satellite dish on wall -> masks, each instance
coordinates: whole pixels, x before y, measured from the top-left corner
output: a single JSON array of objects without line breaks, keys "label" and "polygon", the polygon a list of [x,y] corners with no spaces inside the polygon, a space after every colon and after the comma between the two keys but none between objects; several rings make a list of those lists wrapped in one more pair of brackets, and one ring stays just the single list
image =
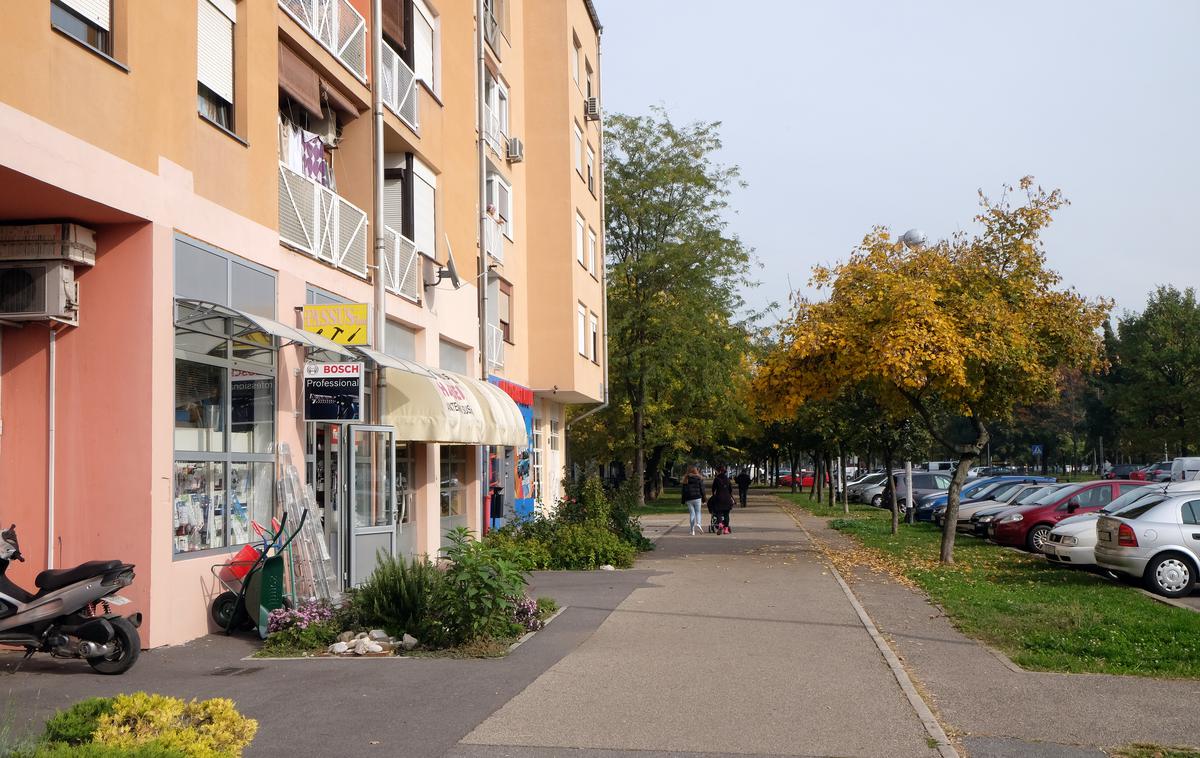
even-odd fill
[{"label": "satellite dish on wall", "polygon": [[457,271],[449,239],[446,235],[447,261],[445,265],[440,265],[437,272],[437,278],[432,282],[426,282],[425,287],[435,287],[445,279],[449,279],[452,285],[453,289],[458,290],[462,285],[462,281]]}]

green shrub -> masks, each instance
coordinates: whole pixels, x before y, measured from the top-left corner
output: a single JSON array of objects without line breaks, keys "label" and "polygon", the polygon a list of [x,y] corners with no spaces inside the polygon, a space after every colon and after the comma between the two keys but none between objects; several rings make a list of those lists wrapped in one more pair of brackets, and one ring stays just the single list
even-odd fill
[{"label": "green shrub", "polygon": [[411,559],[380,554],[377,558],[376,568],[355,594],[351,603],[361,624],[354,627],[380,627],[395,637],[407,633],[424,642],[439,636],[440,626],[436,618],[433,603],[439,587],[445,581],[442,572],[428,560],[415,558]]},{"label": "green shrub", "polygon": [[484,538],[484,543],[497,550],[502,557],[512,562],[525,571],[530,571],[548,568],[550,564],[550,552],[544,541],[533,533],[537,528],[532,529],[527,533],[524,528],[535,521],[510,522],[500,529],[489,532]]},{"label": "green shrub", "polygon": [[342,629],[333,621],[311,623],[305,628],[293,626],[271,633],[264,642],[263,650],[270,655],[281,656],[302,655],[322,652],[335,641],[337,636]]},{"label": "green shrub", "polygon": [[642,552],[654,549],[653,543],[643,535],[639,518],[634,513],[637,502],[637,489],[632,481],[627,481],[609,494],[609,527],[611,531],[637,551]]},{"label": "green shrub", "polygon": [[569,482],[565,484],[566,498],[560,501],[554,518],[565,524],[578,524],[591,523],[605,525],[609,522],[611,507],[603,486],[599,478],[593,474],[580,482]]},{"label": "green shrub", "polygon": [[119,695],[113,698],[111,712],[101,716],[92,740],[99,745],[118,748],[136,748],[150,745],[167,751],[158,755],[182,755],[188,758],[238,758],[257,732],[257,721],[240,716],[231,700],[223,698],[186,702],[174,697],[138,692],[128,695]]},{"label": "green shrub", "polygon": [[17,751],[8,754],[9,758],[190,758],[186,753],[155,740],[129,747],[110,746],[91,743],[72,745],[62,742],[44,743],[28,751]]},{"label": "green shrub", "polygon": [[48,743],[64,743],[68,745],[78,745],[91,742],[101,717],[112,712],[114,703],[111,698],[94,697],[85,699],[64,710],[59,711],[47,721],[41,741]]},{"label": "green shrub", "polygon": [[547,596],[543,596],[536,599],[538,617],[544,621],[558,611],[559,607],[558,603],[552,598]]},{"label": "green shrub", "polygon": [[443,550],[449,562],[444,573],[444,580],[437,588],[435,600],[449,643],[456,644],[491,637],[504,637],[513,635],[514,598],[524,597],[526,584],[525,573],[517,564],[505,557],[502,551],[474,539],[466,528],[457,528],[449,534],[450,545]]},{"label": "green shrub", "polygon": [[636,552],[633,546],[625,542],[602,525],[593,524],[568,524],[558,530],[556,542],[550,546],[553,568],[570,570],[591,569],[607,564],[620,568],[626,568],[632,565]]}]

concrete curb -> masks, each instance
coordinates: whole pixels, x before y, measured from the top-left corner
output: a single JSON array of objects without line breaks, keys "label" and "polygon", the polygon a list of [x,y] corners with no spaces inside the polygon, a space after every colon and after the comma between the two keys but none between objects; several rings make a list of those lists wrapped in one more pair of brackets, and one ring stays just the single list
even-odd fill
[{"label": "concrete curb", "polygon": [[[887,663],[902,690],[930,737],[935,742],[939,754],[945,758],[961,758],[959,753],[916,688],[904,667],[889,644],[879,632],[870,617],[840,573],[824,553],[822,548],[822,558],[855,611],[859,619]],[[793,516],[793,520],[799,528],[814,545],[820,545],[819,541]]]}]

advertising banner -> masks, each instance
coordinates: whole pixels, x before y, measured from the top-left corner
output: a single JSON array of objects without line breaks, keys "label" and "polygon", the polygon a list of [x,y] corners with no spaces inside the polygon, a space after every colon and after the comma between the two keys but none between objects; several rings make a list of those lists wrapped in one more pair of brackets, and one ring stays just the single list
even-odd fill
[{"label": "advertising banner", "polygon": [[365,372],[363,363],[311,363],[305,363],[304,378],[304,416],[306,422],[317,421],[363,422]]},{"label": "advertising banner", "polygon": [[365,303],[349,303],[347,304],[327,304],[317,305],[311,304],[303,306],[303,330],[320,335],[340,345],[357,346],[370,346],[370,306]]}]

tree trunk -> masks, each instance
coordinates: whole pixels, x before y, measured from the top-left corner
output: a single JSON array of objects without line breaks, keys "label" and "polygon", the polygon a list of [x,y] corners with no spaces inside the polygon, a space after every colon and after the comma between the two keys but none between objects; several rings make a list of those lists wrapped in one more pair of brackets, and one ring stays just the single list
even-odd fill
[{"label": "tree trunk", "polygon": [[663,483],[662,460],[666,449],[664,445],[657,445],[651,451],[646,467],[651,479],[648,481],[650,500],[656,499],[661,495],[663,488]]},{"label": "tree trunk", "polygon": [[793,473],[790,488],[790,492],[793,493],[802,490],[802,486],[797,480],[795,473],[797,470],[799,463],[799,453],[793,449],[789,457],[789,461],[790,467]]},{"label": "tree trunk", "polygon": [[823,497],[822,455],[818,452],[813,454],[813,490],[810,494],[810,497],[815,495],[817,505],[821,504]]},{"label": "tree trunk", "polygon": [[825,462],[826,474],[828,478],[827,491],[828,506],[831,510],[834,506],[835,485],[833,473],[834,472],[832,455],[827,453],[825,457]]},{"label": "tree trunk", "polygon": [[971,445],[961,448],[958,464],[953,475],[949,489],[940,552],[940,561],[945,564],[954,564],[953,553],[956,532],[958,512],[962,487],[967,477],[967,471],[972,467],[989,440],[989,434],[983,422],[977,418],[971,418],[976,434],[976,439]]},{"label": "tree trunk", "polygon": [[633,477],[636,484],[637,504],[640,508],[645,505],[645,473],[644,422],[643,414],[641,408],[635,408],[633,413],[634,429],[635,434],[634,467]]},{"label": "tree trunk", "polygon": [[[891,515],[891,533],[894,535],[898,533],[899,518],[898,513],[898,507],[894,485],[888,488],[891,492],[889,504]],[[884,446],[883,451],[885,472],[887,472],[886,476],[890,478],[893,467],[893,452],[890,446]]]}]

